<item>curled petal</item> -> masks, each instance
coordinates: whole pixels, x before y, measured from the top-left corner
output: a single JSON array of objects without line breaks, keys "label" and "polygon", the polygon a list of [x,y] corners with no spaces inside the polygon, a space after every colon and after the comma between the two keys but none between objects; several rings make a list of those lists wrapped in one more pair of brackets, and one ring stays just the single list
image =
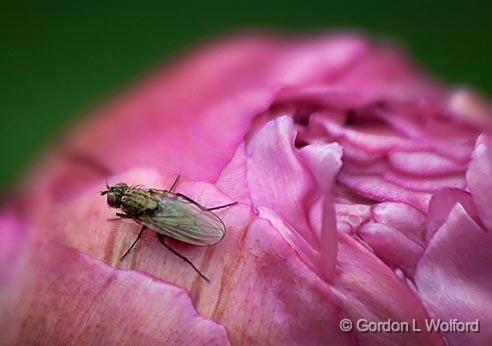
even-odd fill
[{"label": "curled petal", "polygon": [[342,152],[341,147],[335,143],[330,145],[318,143],[319,144],[312,144],[302,148],[300,152],[301,157],[307,162],[307,165],[317,181],[323,196],[323,211],[321,223],[321,234],[319,238],[319,265],[320,271],[326,280],[331,281],[335,272],[337,247],[337,223],[332,193],[336,175],[342,164],[341,160]]},{"label": "curled petal", "polygon": [[266,123],[247,143],[246,152],[248,157],[247,166],[247,179],[253,205],[257,208],[264,207],[272,210],[278,215],[313,248],[317,248],[317,241],[308,223],[303,205],[308,197],[308,192],[315,186],[310,174],[301,163],[294,151],[294,143],[295,133],[293,121],[290,117],[284,116]]}]

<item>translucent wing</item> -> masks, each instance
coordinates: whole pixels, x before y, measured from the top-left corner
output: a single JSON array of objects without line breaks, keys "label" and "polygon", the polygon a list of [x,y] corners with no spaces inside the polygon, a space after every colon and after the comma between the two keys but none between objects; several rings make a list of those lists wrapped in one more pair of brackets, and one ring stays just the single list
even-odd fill
[{"label": "translucent wing", "polygon": [[211,245],[220,241],[225,236],[225,226],[222,221],[218,216],[202,207],[198,204],[182,195],[173,194],[163,190],[160,200],[158,210],[152,215],[139,219],[139,223],[159,233],[186,243],[197,245]]}]

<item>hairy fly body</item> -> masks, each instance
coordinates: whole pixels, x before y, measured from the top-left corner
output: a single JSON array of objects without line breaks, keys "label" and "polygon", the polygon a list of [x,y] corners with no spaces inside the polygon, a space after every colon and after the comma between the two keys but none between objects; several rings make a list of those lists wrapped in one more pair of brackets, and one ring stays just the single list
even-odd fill
[{"label": "hairy fly body", "polygon": [[137,186],[129,186],[124,183],[119,183],[113,186],[106,186],[106,190],[100,193],[107,196],[107,203],[110,207],[120,209],[122,213],[115,213],[121,219],[131,219],[142,225],[136,239],[120,259],[123,260],[139,240],[144,230],[149,229],[156,232],[161,243],[172,252],[192,266],[195,271],[203,278],[209,282],[208,278],[195,267],[192,262],[165,243],[165,236],[190,244],[205,246],[216,244],[225,236],[225,226],[221,219],[211,211],[233,206],[236,202],[211,208],[206,208],[184,195],[173,192],[179,178],[178,176],[169,190],[148,189]]}]

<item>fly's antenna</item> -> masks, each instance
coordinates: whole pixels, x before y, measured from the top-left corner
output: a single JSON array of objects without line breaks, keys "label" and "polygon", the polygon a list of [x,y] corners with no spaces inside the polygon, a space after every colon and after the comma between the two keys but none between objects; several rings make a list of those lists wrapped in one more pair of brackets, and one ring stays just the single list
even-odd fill
[{"label": "fly's antenna", "polygon": [[109,186],[107,178],[106,181],[106,190],[104,191],[98,191],[98,192],[101,196],[106,195],[109,191],[110,187]]}]

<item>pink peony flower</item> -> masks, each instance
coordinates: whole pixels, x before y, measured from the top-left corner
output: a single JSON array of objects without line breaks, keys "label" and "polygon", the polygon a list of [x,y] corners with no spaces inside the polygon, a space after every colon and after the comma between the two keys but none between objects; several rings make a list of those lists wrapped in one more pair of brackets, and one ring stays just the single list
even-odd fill
[{"label": "pink peony flower", "polygon": [[[108,105],[97,110],[46,157],[17,194],[4,203],[0,216],[0,334],[4,344],[224,344],[437,345],[485,345],[492,340],[492,181],[492,124],[488,107],[469,91],[450,91],[423,75],[395,50],[348,34],[300,40],[258,37],[247,37],[213,44],[155,74]],[[225,238],[215,246],[199,247],[172,241],[172,246],[192,260],[212,281],[206,283],[185,263],[164,248],[149,230],[125,260],[118,261],[140,227],[131,221],[109,222],[114,213],[99,194],[107,180],[167,189],[178,173],[183,177],[176,189],[208,207],[238,200],[237,206],[217,211],[228,229]],[[414,323],[422,332],[363,332],[356,321]],[[480,332],[426,331],[426,320],[479,322]],[[352,322],[352,328],[345,332],[340,326],[344,318]]]}]

